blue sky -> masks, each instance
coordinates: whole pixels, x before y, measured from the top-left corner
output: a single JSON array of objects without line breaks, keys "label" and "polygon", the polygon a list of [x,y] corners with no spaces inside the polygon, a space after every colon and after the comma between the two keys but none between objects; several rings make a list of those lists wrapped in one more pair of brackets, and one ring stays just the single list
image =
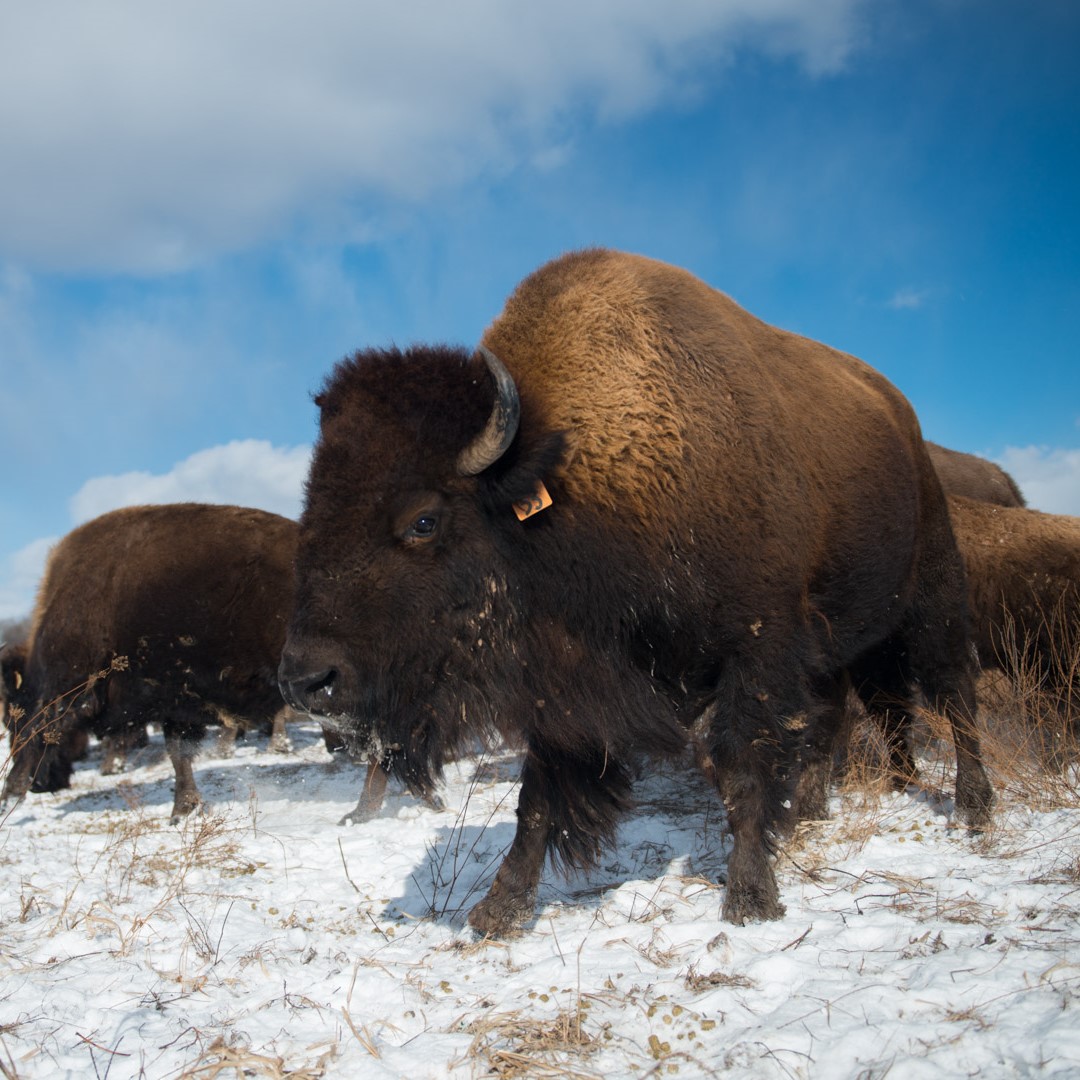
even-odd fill
[{"label": "blue sky", "polygon": [[884,371],[913,401],[929,438],[1002,461],[1037,508],[1080,515],[1080,6],[1070,0],[687,0],[555,0],[527,7],[491,0],[390,5],[363,0],[142,2],[42,0],[0,8],[0,433],[7,467],[0,491],[0,620],[28,612],[47,546],[79,522],[121,504],[188,498],[247,503],[295,515],[316,416],[310,397],[336,359],[361,346],[419,341],[474,342],[519,278],[563,250],[599,243],[682,264],[765,319],[857,354]]}]

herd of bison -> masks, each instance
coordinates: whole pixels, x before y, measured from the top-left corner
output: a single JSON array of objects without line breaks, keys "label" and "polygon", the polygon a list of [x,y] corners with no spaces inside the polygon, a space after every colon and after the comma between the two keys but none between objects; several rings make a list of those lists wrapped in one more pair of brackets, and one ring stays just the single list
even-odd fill
[{"label": "herd of bison", "polygon": [[915,708],[926,705],[948,721],[956,753],[956,816],[975,831],[986,826],[994,804],[977,737],[975,679],[981,668],[1035,680],[1067,721],[1077,674],[1060,658],[1080,615],[1080,519],[1028,510],[1014,481],[992,462],[924,442],[910,404],[880,373],[852,356],[765,324],[687,272],[643,257],[594,248],[554,259],[521,282],[475,348],[365,349],[336,364],[316,398],[321,420],[299,523],[255,509],[189,503],[119,509],[76,528],[52,549],[26,637],[0,651],[3,708],[11,749],[3,798],[65,788],[91,733],[103,742],[102,768],[112,767],[157,723],[176,773],[174,820],[200,805],[191,762],[208,726],[270,728],[296,712],[318,719],[330,745],[370,763],[354,822],[377,811],[389,774],[431,803],[444,761],[487,738],[507,739],[524,752],[515,837],[486,895],[468,915],[478,933],[502,935],[532,920],[544,860],[586,868],[612,839],[641,756],[690,754],[723,799],[732,839],[722,916],[738,923],[783,915],[771,855],[798,820],[823,817],[852,693],[880,726],[897,784],[916,776],[908,738]]}]

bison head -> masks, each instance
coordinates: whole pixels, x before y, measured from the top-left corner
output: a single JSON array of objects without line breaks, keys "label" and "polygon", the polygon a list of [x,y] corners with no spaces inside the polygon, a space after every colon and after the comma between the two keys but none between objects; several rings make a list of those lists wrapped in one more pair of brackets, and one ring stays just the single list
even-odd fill
[{"label": "bison head", "polygon": [[62,710],[56,707],[41,706],[27,679],[27,647],[12,645],[0,651],[0,702],[9,737],[12,764],[3,788],[3,797],[19,798],[29,790],[36,792],[48,792],[60,790],[70,786],[74,758],[79,755],[69,751],[70,738],[64,740],[65,727],[59,715]]},{"label": "bison head", "polygon": [[408,763],[408,781],[423,791],[459,724],[487,726],[491,711],[485,692],[497,665],[510,655],[518,598],[512,569],[518,549],[528,542],[529,526],[518,521],[510,507],[535,491],[537,479],[560,459],[562,440],[557,434],[527,443],[518,433],[520,401],[512,377],[492,353],[440,347],[363,351],[337,365],[316,401],[321,411],[320,430],[307,483],[296,565],[297,597],[279,672],[281,690],[289,704],[348,734],[352,743]]}]

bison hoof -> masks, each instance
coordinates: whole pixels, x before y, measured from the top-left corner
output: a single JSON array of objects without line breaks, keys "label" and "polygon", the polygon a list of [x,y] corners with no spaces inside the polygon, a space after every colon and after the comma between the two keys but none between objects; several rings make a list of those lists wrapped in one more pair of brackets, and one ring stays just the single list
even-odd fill
[{"label": "bison hoof", "polygon": [[268,748],[270,752],[285,754],[289,754],[293,752],[294,748],[292,741],[287,735],[273,735],[270,740]]},{"label": "bison hoof", "polygon": [[491,893],[472,908],[468,917],[469,925],[482,936],[502,937],[520,929],[525,922],[533,915],[535,908],[535,894],[517,895],[500,892]]},{"label": "bison hoof", "polygon": [[768,890],[760,888],[733,887],[729,881],[722,909],[722,916],[725,921],[738,925],[743,925],[751,922],[780,920],[785,914],[786,908],[779,900],[774,890]]},{"label": "bison hoof", "polygon": [[360,804],[355,808],[344,815],[338,822],[338,826],[349,826],[363,824],[373,819],[377,814],[380,808],[379,806],[373,806]]},{"label": "bison hoof", "polygon": [[195,800],[186,800],[174,804],[170,821],[170,825],[178,825],[194,811],[204,812],[204,807],[200,798]]},{"label": "bison hoof", "polygon": [[991,823],[994,798],[992,788],[984,776],[981,782],[956,791],[956,803],[958,818],[973,831],[980,832]]},{"label": "bison hoof", "polygon": [[440,812],[446,809],[443,799],[437,794],[432,793],[423,798],[423,802],[429,809]]}]

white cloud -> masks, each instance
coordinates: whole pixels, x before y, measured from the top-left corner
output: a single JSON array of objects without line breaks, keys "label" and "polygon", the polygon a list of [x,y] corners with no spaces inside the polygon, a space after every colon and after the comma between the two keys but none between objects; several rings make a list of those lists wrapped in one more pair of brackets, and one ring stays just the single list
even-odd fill
[{"label": "white cloud", "polygon": [[838,69],[854,44],[861,0],[695,0],[667,6],[650,0],[557,0],[529,5],[482,0],[451,4],[436,0],[394,5],[366,0],[263,1],[204,0],[149,5],[142,0],[41,0],[33,4],[5,4],[0,15],[0,128],[4,133],[4,168],[0,172],[0,254],[39,267],[153,271],[183,268],[210,254],[242,247],[307,215],[327,219],[326,207],[368,195],[405,199],[529,161],[552,168],[582,115],[617,121],[693,91],[741,48],[797,60],[812,75]]},{"label": "white cloud", "polygon": [[43,573],[48,553],[58,538],[52,537],[37,540],[9,556],[0,566],[0,620],[20,619],[32,610],[38,584]]},{"label": "white cloud", "polygon": [[1052,513],[1080,516],[1080,449],[1056,449],[1043,446],[1009,447],[995,460],[1016,480],[1030,507]]},{"label": "white cloud", "polygon": [[[296,519],[301,509],[303,484],[308,471],[311,447],[275,447],[265,440],[242,440],[200,451],[175,465],[168,473],[133,472],[121,475],[97,477],[85,483],[70,501],[72,527],[108,511],[128,506],[188,501],[252,506]],[[30,612],[48,553],[58,538],[52,537],[35,541],[0,562],[0,620],[20,618]]]},{"label": "white cloud", "polygon": [[78,524],[113,509],[136,505],[189,501],[250,506],[296,518],[301,510],[302,490],[310,459],[310,447],[278,448],[263,440],[243,440],[200,451],[175,465],[168,473],[155,475],[147,472],[132,472],[116,476],[97,477],[85,483],[71,500],[70,506],[73,523]]}]

